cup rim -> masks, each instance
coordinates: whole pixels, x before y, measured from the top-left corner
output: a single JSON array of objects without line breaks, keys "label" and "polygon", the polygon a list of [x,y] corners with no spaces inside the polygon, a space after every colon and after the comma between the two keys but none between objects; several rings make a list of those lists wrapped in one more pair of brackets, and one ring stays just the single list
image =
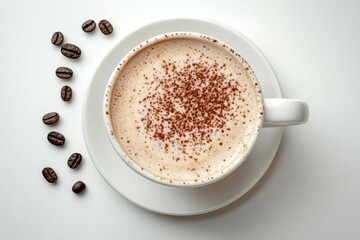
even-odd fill
[{"label": "cup rim", "polygon": [[[106,128],[107,135],[113,147],[119,156],[129,167],[142,176],[154,182],[169,186],[192,187],[198,187],[207,185],[215,182],[227,176],[241,165],[249,155],[255,143],[263,124],[264,119],[263,115],[264,112],[263,97],[259,83],[255,74],[251,67],[244,58],[225,43],[217,39],[201,33],[184,31],[177,31],[158,35],[140,43],[132,49],[122,58],[113,71],[107,83],[103,100],[103,117]],[[229,53],[239,59],[247,71],[249,77],[251,78],[256,95],[258,120],[253,126],[253,133],[247,145],[247,149],[237,158],[210,177],[203,179],[200,181],[192,180],[186,181],[182,180],[180,181],[165,179],[159,176],[151,174],[151,173],[141,168],[135,161],[128,157],[118,141],[117,137],[113,128],[111,118],[111,99],[113,88],[118,78],[119,74],[127,64],[128,61],[143,49],[159,42],[176,38],[192,38],[204,40],[212,43],[224,48]]]}]

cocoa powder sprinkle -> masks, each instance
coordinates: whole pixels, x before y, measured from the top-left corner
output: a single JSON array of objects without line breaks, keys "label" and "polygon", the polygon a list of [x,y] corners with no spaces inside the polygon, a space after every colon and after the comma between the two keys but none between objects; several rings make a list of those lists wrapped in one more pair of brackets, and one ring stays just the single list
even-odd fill
[{"label": "cocoa powder sprinkle", "polygon": [[212,142],[211,136],[218,131],[223,131],[227,129],[226,122],[233,120],[237,117],[234,110],[234,101],[241,101],[241,87],[239,82],[232,76],[226,74],[226,64],[220,65],[215,61],[211,63],[205,60],[206,56],[202,55],[197,59],[192,59],[191,55],[185,61],[183,66],[176,63],[176,61],[167,60],[163,60],[161,67],[163,74],[153,75],[154,80],[148,83],[157,91],[144,97],[140,102],[146,111],[138,113],[143,114],[141,119],[150,138],[162,142],[166,142],[165,149],[167,151],[170,144],[180,146],[179,150],[186,154],[187,145],[195,146],[204,145]]}]

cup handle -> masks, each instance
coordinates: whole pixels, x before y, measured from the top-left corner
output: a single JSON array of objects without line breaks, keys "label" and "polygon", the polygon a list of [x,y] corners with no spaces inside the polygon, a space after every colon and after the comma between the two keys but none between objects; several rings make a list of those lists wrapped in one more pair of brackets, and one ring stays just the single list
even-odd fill
[{"label": "cup handle", "polygon": [[269,99],[264,99],[264,122],[263,127],[276,127],[296,125],[305,123],[308,119],[309,113],[308,105],[304,101],[293,99],[271,98],[267,98]]}]

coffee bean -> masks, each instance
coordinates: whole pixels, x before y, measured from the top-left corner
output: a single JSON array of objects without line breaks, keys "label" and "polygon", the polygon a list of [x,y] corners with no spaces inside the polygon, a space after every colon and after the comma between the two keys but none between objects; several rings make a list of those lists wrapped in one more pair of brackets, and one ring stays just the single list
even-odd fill
[{"label": "coffee bean", "polygon": [[81,49],[77,46],[73,44],[67,43],[68,44],[64,44],[61,48],[61,53],[65,56],[72,59],[76,59],[80,57],[81,55]]},{"label": "coffee bean", "polygon": [[57,175],[55,171],[51,168],[49,167],[47,167],[42,170],[42,174],[46,180],[50,183],[55,183],[57,180]]},{"label": "coffee bean", "polygon": [[67,101],[71,100],[72,96],[72,89],[68,86],[64,86],[61,90],[61,96],[62,100],[67,102]]},{"label": "coffee bean", "polygon": [[108,35],[112,33],[113,32],[113,28],[111,24],[108,20],[103,19],[103,21],[102,19],[99,23],[99,27],[102,33],[106,35]]},{"label": "coffee bean", "polygon": [[64,37],[62,33],[60,32],[55,32],[52,36],[51,40],[52,44],[56,45],[57,46],[61,45],[63,43]]},{"label": "coffee bean", "polygon": [[64,79],[68,79],[72,77],[73,73],[72,69],[71,69],[67,67],[60,67],[58,68],[57,68],[55,72],[57,77]]},{"label": "coffee bean", "polygon": [[47,137],[48,141],[52,144],[58,146],[62,146],[65,142],[65,138],[61,133],[54,131],[53,131],[49,133]]},{"label": "coffee bean", "polygon": [[76,168],[81,164],[82,160],[82,155],[78,153],[73,153],[69,158],[67,163],[70,168],[74,169]]},{"label": "coffee bean", "polygon": [[91,32],[96,28],[96,24],[94,20],[90,19],[86,21],[82,24],[82,28],[84,32]]},{"label": "coffee bean", "polygon": [[52,124],[56,124],[54,123],[58,122],[59,118],[59,114],[55,112],[52,112],[45,114],[42,119],[44,124],[48,125]]},{"label": "coffee bean", "polygon": [[73,192],[78,194],[82,192],[86,187],[85,183],[81,182],[83,181],[79,181],[77,182],[73,185],[72,190]]}]

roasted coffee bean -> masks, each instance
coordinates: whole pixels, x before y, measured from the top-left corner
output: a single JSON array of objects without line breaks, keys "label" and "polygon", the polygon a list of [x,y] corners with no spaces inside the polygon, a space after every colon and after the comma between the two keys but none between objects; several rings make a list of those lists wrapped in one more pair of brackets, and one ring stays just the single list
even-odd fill
[{"label": "roasted coffee bean", "polygon": [[94,20],[90,19],[86,21],[82,24],[82,28],[84,32],[91,32],[96,28],[96,24]]},{"label": "roasted coffee bean", "polygon": [[55,171],[51,168],[49,167],[47,167],[42,170],[42,174],[46,180],[50,183],[55,183],[57,180],[57,175]]},{"label": "roasted coffee bean", "polygon": [[65,56],[72,59],[76,59],[80,57],[81,55],[81,49],[77,46],[73,44],[67,43],[68,44],[64,44],[61,48],[61,53]]},{"label": "roasted coffee bean", "polygon": [[103,19],[103,21],[102,19],[99,23],[99,27],[102,33],[106,35],[108,35],[112,33],[113,32],[113,28],[111,24],[108,20]]},{"label": "roasted coffee bean", "polygon": [[57,77],[64,79],[68,79],[72,77],[73,73],[72,69],[71,69],[67,67],[60,67],[58,68],[57,68],[55,72]]},{"label": "roasted coffee bean", "polygon": [[65,142],[65,138],[61,133],[54,131],[53,131],[48,134],[47,138],[50,143],[54,145],[59,146],[63,145]]},{"label": "roasted coffee bean", "polygon": [[49,125],[57,123],[59,119],[59,114],[55,112],[51,112],[46,114],[45,114],[42,119],[44,124]]},{"label": "roasted coffee bean", "polygon": [[60,32],[55,32],[52,36],[51,40],[52,44],[56,45],[57,46],[61,45],[63,43],[64,37],[62,33]]},{"label": "roasted coffee bean", "polygon": [[71,100],[72,96],[72,89],[68,86],[64,86],[61,90],[61,96],[62,100],[67,102],[67,101]]},{"label": "roasted coffee bean", "polygon": [[72,190],[73,192],[78,194],[82,192],[86,187],[85,183],[81,182],[83,181],[79,181],[77,182],[73,185]]},{"label": "roasted coffee bean", "polygon": [[74,169],[76,168],[81,164],[82,160],[82,155],[78,153],[73,153],[69,158],[67,163],[70,168]]}]

